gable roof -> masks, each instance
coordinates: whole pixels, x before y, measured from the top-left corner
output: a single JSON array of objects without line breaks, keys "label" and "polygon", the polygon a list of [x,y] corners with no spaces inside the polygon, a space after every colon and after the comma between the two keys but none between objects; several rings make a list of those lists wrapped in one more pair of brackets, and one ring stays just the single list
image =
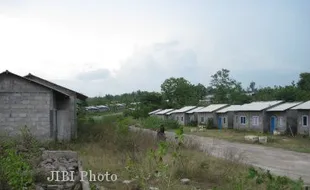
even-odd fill
[{"label": "gable roof", "polygon": [[56,89],[51,88],[48,86],[37,82],[24,77],[18,75],[11,72],[7,70],[5,71],[1,73],[0,72],[0,76],[3,75],[10,75],[26,81],[42,87],[49,89],[55,92],[59,93],[68,97],[69,97],[69,95]]},{"label": "gable roof", "polygon": [[169,112],[169,114],[176,113],[181,113],[186,112],[195,108],[197,107],[195,106],[186,106],[184,107],[183,107],[179,109],[175,110],[171,112]]},{"label": "gable roof", "polygon": [[302,103],[303,102],[287,102],[282,104],[281,104],[266,110],[268,112],[281,111],[285,111],[298,105]]},{"label": "gable roof", "polygon": [[208,106],[201,109],[196,112],[198,113],[206,112],[208,113],[216,111],[228,105],[229,104],[212,104]]},{"label": "gable roof", "polygon": [[84,100],[88,98],[86,95],[80,93],[75,91],[59,85],[51,82],[39,77],[34,75],[30,73],[27,75],[23,77],[26,78],[30,80],[35,81],[37,83],[38,83],[42,84],[43,83],[36,80],[34,79],[37,79],[44,82],[51,84],[52,85],[48,85],[44,84],[45,85],[50,87],[48,88],[56,89],[53,85],[59,88],[76,93],[77,98],[81,100]]},{"label": "gable roof", "polygon": [[194,113],[203,108],[205,107],[198,107],[196,108],[186,112],[187,113],[189,114]]},{"label": "gable roof", "polygon": [[224,108],[217,111],[215,112],[218,113],[224,113],[232,111],[237,111],[240,107],[242,105],[231,105],[229,106]]},{"label": "gable roof", "polygon": [[282,100],[277,100],[275,101],[259,101],[246,104],[241,105],[236,111],[261,111],[277,105],[283,102]]},{"label": "gable roof", "polygon": [[310,100],[308,101],[298,105],[295,107],[294,107],[290,109],[297,110],[310,110]]},{"label": "gable roof", "polygon": [[154,114],[162,110],[163,109],[159,109],[155,110],[151,112],[147,113],[150,115]]},{"label": "gable roof", "polygon": [[162,115],[167,114],[175,109],[165,109],[160,111],[156,113],[154,114],[156,115]]}]

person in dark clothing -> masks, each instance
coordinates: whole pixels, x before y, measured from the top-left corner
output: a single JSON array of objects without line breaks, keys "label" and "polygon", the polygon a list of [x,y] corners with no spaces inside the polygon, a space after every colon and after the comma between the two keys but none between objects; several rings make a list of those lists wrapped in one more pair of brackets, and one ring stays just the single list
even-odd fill
[{"label": "person in dark clothing", "polygon": [[157,132],[157,140],[160,141],[165,141],[166,139],[165,133],[165,129],[163,125],[162,124]]}]

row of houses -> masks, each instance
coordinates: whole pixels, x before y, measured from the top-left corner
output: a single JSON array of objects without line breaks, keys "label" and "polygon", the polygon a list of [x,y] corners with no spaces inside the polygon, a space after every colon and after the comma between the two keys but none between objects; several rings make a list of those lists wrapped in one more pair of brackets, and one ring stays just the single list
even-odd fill
[{"label": "row of houses", "polygon": [[304,102],[286,102],[279,100],[275,101],[262,101],[249,103],[241,105],[214,104],[204,107],[190,106],[186,106],[180,109],[165,109],[163,110],[159,109],[149,113],[150,115],[165,119],[173,119],[177,121],[182,125],[187,125],[192,122],[198,125],[205,125],[210,123],[220,129],[225,128],[230,128],[256,131],[273,134],[276,133],[283,133],[287,132],[293,134],[310,134],[309,126],[310,108],[310,101]]}]

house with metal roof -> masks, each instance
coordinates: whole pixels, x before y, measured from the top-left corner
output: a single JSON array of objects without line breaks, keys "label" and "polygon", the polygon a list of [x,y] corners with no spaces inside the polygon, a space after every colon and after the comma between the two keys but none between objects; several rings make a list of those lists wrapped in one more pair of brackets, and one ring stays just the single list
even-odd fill
[{"label": "house with metal roof", "polygon": [[286,133],[295,135],[297,132],[297,110],[291,109],[292,108],[302,103],[303,102],[286,102],[266,110],[267,115],[270,122],[268,122],[268,129],[271,134],[273,134],[276,132],[282,134]]},{"label": "house with metal roof", "polygon": [[229,106],[224,108],[217,111],[216,110],[217,120],[217,126],[219,129],[226,128],[233,128],[234,122],[234,112],[238,110],[238,108],[242,105],[231,105]]},{"label": "house with metal roof", "polygon": [[209,123],[214,124],[212,125],[217,126],[216,115],[216,111],[217,111],[225,107],[230,106],[227,104],[212,104],[208,106],[201,109],[197,111],[198,119],[198,125],[205,125]]},{"label": "house with metal roof", "polygon": [[165,109],[160,111],[155,113],[155,115],[159,118],[164,119],[168,119],[168,116],[170,115],[167,115],[175,109]]},{"label": "house with metal roof", "polygon": [[197,107],[195,106],[186,106],[181,108],[168,113],[169,116],[170,114],[170,118],[175,120],[181,125],[185,125],[189,124],[189,117],[187,113],[186,112],[191,110]]},{"label": "house with metal roof", "polygon": [[45,140],[56,140],[60,141],[73,139],[77,137],[77,121],[78,101],[85,101],[87,96],[73,90],[69,89],[33,75],[29,75],[23,77],[5,70],[0,75],[0,130],[8,134],[13,136],[19,133],[21,127],[26,126],[35,137]]},{"label": "house with metal roof", "polygon": [[310,110],[310,101],[307,101],[292,108],[290,109],[297,110],[297,133],[303,135],[309,135],[310,137],[310,128],[309,124]]},{"label": "house with metal roof", "polygon": [[197,111],[205,107],[197,107],[193,109],[186,112],[186,115],[187,113],[189,119],[189,123],[196,123],[197,126],[198,119],[198,115]]},{"label": "house with metal roof", "polygon": [[153,111],[152,111],[147,114],[152,115],[153,115],[158,112],[161,111],[162,111],[162,109],[158,109]]},{"label": "house with metal roof", "polygon": [[268,130],[268,124],[269,120],[266,114],[266,110],[282,103],[283,101],[278,100],[276,101],[259,101],[241,105],[234,113],[234,129],[250,130],[262,132],[267,132]]}]

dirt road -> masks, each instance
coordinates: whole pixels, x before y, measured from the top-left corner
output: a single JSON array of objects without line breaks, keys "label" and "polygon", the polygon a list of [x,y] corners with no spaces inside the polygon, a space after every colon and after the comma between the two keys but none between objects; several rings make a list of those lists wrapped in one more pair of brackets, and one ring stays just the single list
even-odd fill
[{"label": "dirt road", "polygon": [[[301,177],[307,185],[310,185],[310,154],[290,151],[285,150],[277,148],[268,147],[257,145],[246,144],[231,142],[226,141],[207,137],[201,137],[194,135],[184,135],[185,141],[191,141],[200,145],[200,149],[209,153],[217,157],[227,158],[236,157],[237,161],[239,156],[244,163],[263,168],[269,170],[276,175],[287,176],[293,179],[297,179]],[[173,132],[166,132],[168,139],[172,140],[175,136]],[[144,132],[157,134],[156,132],[146,129],[142,129]],[[139,128],[129,127],[133,130],[139,130]]]}]

